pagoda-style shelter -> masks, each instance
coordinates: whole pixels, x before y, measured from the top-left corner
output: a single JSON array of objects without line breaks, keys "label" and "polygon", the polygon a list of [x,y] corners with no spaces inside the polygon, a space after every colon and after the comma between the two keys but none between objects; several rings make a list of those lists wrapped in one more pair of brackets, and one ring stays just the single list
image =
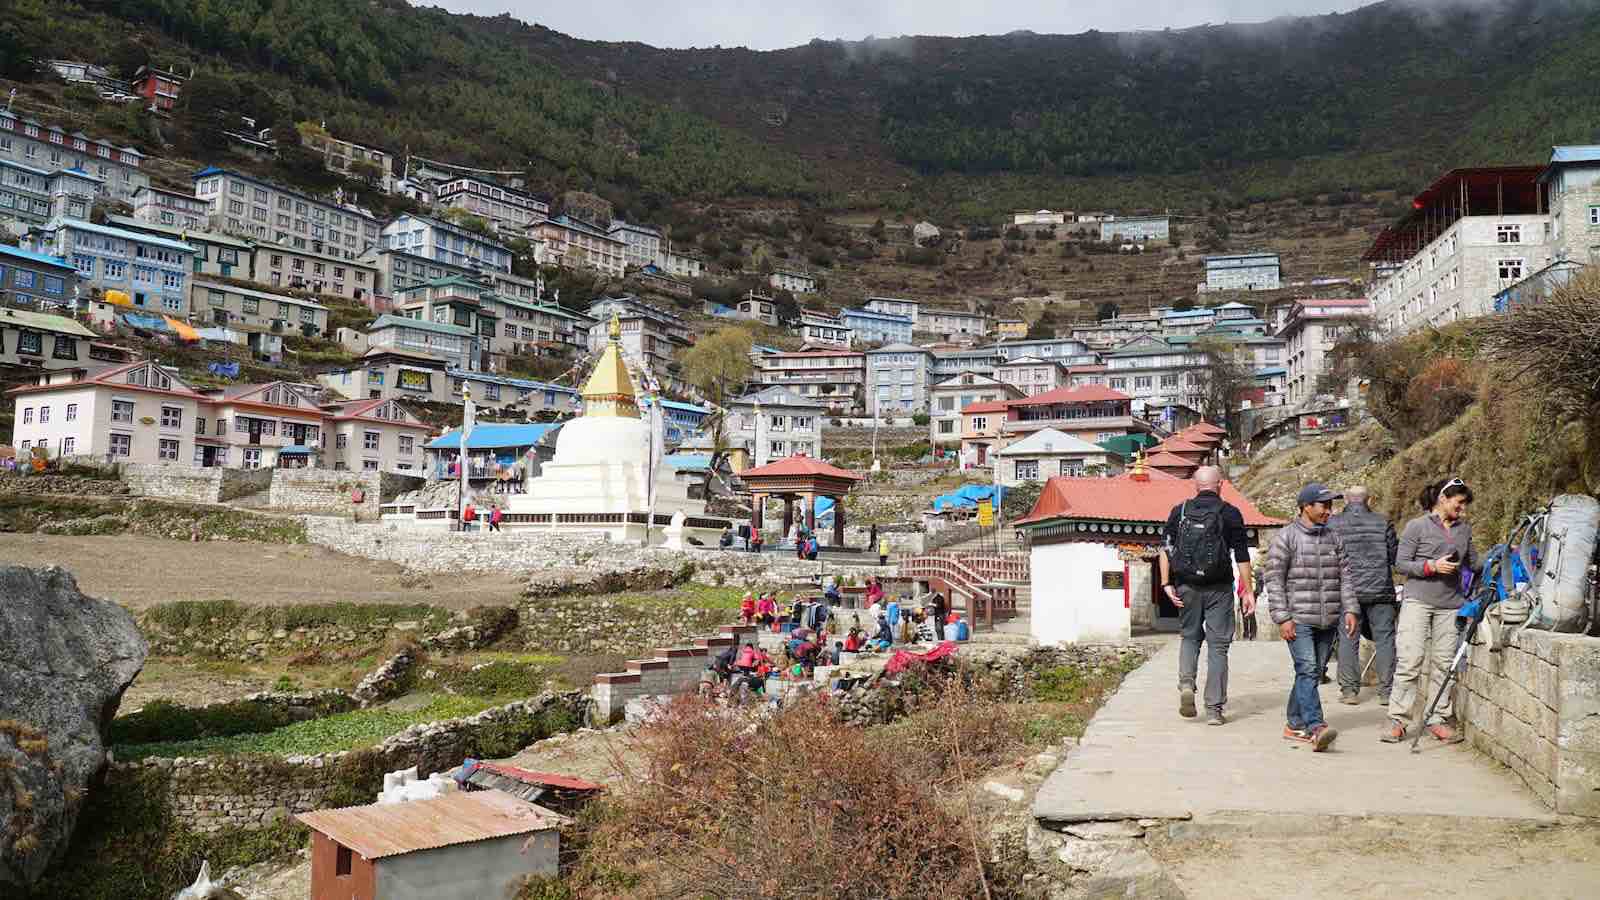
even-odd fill
[{"label": "pagoda-style shelter", "polygon": [[804,500],[806,528],[815,530],[817,498],[826,497],[833,501],[834,519],[832,547],[844,547],[845,522],[843,499],[862,477],[814,458],[800,455],[785,458],[766,465],[745,470],[739,477],[750,488],[752,504],[752,528],[759,528],[764,519],[764,503],[769,498],[783,499],[784,505],[784,534],[788,532],[794,521],[795,502]]}]

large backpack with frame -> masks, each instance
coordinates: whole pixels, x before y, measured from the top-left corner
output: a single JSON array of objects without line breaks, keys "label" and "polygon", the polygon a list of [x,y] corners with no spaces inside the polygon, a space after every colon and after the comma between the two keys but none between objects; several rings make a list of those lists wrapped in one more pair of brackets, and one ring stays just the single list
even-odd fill
[{"label": "large backpack with frame", "polygon": [[1223,504],[1207,504],[1191,511],[1191,501],[1185,501],[1181,509],[1178,527],[1169,547],[1169,563],[1173,579],[1176,583],[1211,584],[1226,582],[1231,576],[1231,567],[1222,518]]}]

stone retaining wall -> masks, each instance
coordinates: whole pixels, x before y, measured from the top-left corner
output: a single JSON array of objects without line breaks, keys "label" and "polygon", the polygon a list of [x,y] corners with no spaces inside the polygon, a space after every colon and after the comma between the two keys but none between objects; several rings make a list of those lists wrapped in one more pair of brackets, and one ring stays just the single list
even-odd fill
[{"label": "stone retaining wall", "polygon": [[[486,741],[500,753],[508,740],[514,744],[529,717],[560,711],[581,725],[589,713],[591,702],[586,692],[549,693],[482,712],[467,718],[414,726],[372,748],[308,756],[257,755],[189,758],[155,758],[114,765],[107,776],[112,779],[131,779],[157,772],[167,780],[166,798],[176,823],[203,833],[229,828],[260,828],[294,814],[321,808],[332,802],[370,803],[375,800],[382,773],[417,766],[420,778],[456,767],[468,756],[479,756]],[[542,736],[530,733],[513,751]]]},{"label": "stone retaining wall", "polygon": [[[376,472],[357,472],[314,469],[275,469],[270,483],[268,505],[273,508],[320,512],[347,515],[352,513],[371,518],[377,517],[380,500],[380,474]],[[356,503],[352,498],[358,490],[362,496],[362,502]]]},{"label": "stone retaining wall", "polygon": [[594,720],[602,725],[621,720],[628,702],[641,697],[685,693],[695,690],[710,659],[731,645],[758,644],[759,638],[757,625],[722,625],[718,633],[683,645],[659,647],[655,656],[626,662],[626,672],[596,674],[592,694]]},{"label": "stone retaining wall", "polygon": [[129,493],[129,487],[121,481],[80,477],[69,475],[26,475],[11,473],[0,475],[0,493],[39,494],[70,496],[121,496]]},{"label": "stone retaining wall", "polygon": [[140,496],[200,503],[217,503],[225,468],[199,468],[189,465],[125,464],[122,468],[122,478],[131,493]]},{"label": "stone retaining wall", "polygon": [[1475,645],[1458,697],[1457,714],[1472,745],[1512,769],[1545,804],[1561,814],[1600,817],[1600,638],[1524,630],[1498,652],[1491,652],[1486,644]]}]

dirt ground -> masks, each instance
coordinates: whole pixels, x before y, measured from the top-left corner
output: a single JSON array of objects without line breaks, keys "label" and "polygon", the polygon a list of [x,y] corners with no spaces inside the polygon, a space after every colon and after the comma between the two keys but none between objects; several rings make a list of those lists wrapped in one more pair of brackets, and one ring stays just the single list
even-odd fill
[{"label": "dirt ground", "polygon": [[1151,852],[1175,879],[1188,900],[1250,900],[1304,896],[1389,897],[1461,896],[1491,900],[1564,900],[1594,896],[1600,877],[1600,825],[1572,823],[1533,824],[1505,819],[1433,817],[1350,819],[1323,817],[1239,815],[1178,826],[1173,839],[1149,840]]},{"label": "dirt ground", "polygon": [[194,543],[136,536],[77,536],[0,534],[0,563],[34,566],[59,565],[72,571],[85,594],[112,599],[135,611],[166,601],[226,599],[255,604],[354,602],[377,603],[425,603],[453,609],[518,601],[524,580],[511,575],[476,574],[425,578],[405,577],[398,565],[345,556],[317,546],[222,542]]}]

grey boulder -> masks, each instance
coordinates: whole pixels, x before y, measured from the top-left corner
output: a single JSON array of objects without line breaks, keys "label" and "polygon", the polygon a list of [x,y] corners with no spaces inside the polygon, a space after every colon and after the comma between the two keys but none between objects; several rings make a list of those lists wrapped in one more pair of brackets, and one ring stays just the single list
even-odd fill
[{"label": "grey boulder", "polygon": [[130,613],[117,604],[84,596],[70,573],[58,567],[39,569],[0,565],[0,823],[0,883],[31,883],[64,854],[88,790],[107,762],[104,736],[125,690],[141,670],[149,650]]}]

